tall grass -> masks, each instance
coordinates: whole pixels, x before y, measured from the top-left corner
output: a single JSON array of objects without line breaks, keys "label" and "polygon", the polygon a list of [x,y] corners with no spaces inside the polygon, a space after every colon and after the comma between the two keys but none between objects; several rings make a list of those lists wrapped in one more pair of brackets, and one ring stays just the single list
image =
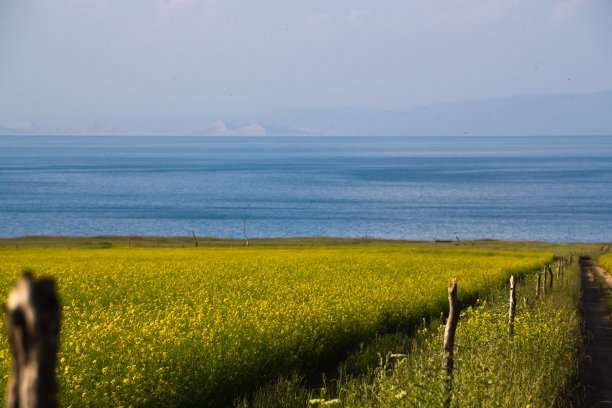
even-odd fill
[{"label": "tall grass", "polygon": [[[608,315],[612,317],[612,291],[601,276],[596,271],[592,271],[591,275],[592,275],[594,283],[596,284],[599,289],[599,294],[602,306]],[[598,264],[605,270],[605,273],[612,275],[612,253],[608,253],[600,256],[597,260]]]},{"label": "tall grass", "polygon": [[[475,304],[462,312],[456,334],[455,364],[450,403],[451,407],[570,407],[578,405],[583,351],[580,272],[576,261],[560,279],[555,278],[553,290],[535,300],[535,275],[527,276],[518,283],[516,316],[513,336],[508,334],[508,298],[507,285],[497,286]],[[240,407],[297,407],[334,405],[345,407],[437,407],[444,403],[449,395],[446,386],[442,348],[444,326],[437,321],[430,325],[424,324],[414,337],[398,334],[357,352],[351,359],[364,362],[375,351],[387,346],[386,352],[380,352],[378,366],[357,374],[350,358],[341,370],[339,378],[316,390],[308,390],[297,381],[286,379],[261,390],[250,400],[240,401]]]}]

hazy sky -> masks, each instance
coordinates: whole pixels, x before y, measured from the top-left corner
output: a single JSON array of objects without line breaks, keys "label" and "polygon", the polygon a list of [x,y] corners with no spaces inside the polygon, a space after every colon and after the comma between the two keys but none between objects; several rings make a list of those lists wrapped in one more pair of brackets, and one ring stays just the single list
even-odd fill
[{"label": "hazy sky", "polygon": [[291,107],[365,107],[401,110],[437,102],[532,93],[587,92],[612,89],[612,0],[439,0],[370,0],[0,0],[0,123],[89,115],[190,115],[267,110]]}]

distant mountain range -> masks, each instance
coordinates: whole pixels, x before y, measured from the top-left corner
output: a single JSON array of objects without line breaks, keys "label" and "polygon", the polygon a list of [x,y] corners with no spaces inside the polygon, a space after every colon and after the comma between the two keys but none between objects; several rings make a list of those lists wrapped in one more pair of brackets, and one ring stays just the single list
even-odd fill
[{"label": "distant mountain range", "polygon": [[234,114],[215,118],[204,114],[200,116],[155,118],[135,117],[81,119],[81,123],[44,123],[40,122],[0,123],[0,135],[43,134],[84,135],[199,135],[222,136],[322,136],[329,135],[356,136],[360,135],[379,136],[432,136],[475,135],[508,136],[553,135],[612,135],[612,91],[582,94],[523,95],[474,101],[463,101],[435,104],[401,112],[372,109],[338,108],[289,109],[261,112]]}]

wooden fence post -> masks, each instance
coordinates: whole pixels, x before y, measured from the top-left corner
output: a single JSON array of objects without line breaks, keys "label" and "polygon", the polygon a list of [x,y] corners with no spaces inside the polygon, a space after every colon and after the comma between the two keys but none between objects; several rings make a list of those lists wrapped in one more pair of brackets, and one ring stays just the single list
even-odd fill
[{"label": "wooden fence post", "polygon": [[447,397],[443,406],[447,407],[450,405],[451,397],[454,360],[453,356],[454,342],[455,334],[460,312],[460,305],[457,296],[457,279],[454,277],[448,289],[449,309],[449,314],[445,328],[444,335],[443,350],[444,350],[446,374],[446,387]]},{"label": "wooden fence post", "polygon": [[511,336],[513,333],[514,320],[516,304],[515,303],[515,276],[511,274],[510,281],[510,285],[509,308],[509,320],[508,331]]},{"label": "wooden fence post", "polygon": [[542,288],[543,296],[546,296],[547,281],[548,271],[548,266],[546,266],[543,273],[544,277],[543,284]]},{"label": "wooden fence post", "polygon": [[6,408],[30,408],[57,407],[57,391],[55,373],[60,325],[60,312],[59,303],[55,292],[54,281],[50,279],[33,280],[31,275],[26,273],[17,282],[10,293],[7,305],[5,306],[6,324],[12,355],[11,372],[7,387]]},{"label": "wooden fence post", "polygon": [[195,244],[196,249],[198,246],[198,244],[195,233],[193,230],[192,232]]},{"label": "wooden fence post", "polygon": [[540,293],[541,281],[541,273],[539,273],[537,274],[536,287],[536,299],[539,298]]},{"label": "wooden fence post", "polygon": [[567,268],[568,263],[567,259],[564,259],[562,264],[561,267],[560,272],[561,276],[564,276],[566,268]]},{"label": "wooden fence post", "polygon": [[549,287],[551,290],[552,292],[553,286],[553,280],[554,276],[552,266],[550,265],[549,264],[548,271],[550,275],[550,278]]}]

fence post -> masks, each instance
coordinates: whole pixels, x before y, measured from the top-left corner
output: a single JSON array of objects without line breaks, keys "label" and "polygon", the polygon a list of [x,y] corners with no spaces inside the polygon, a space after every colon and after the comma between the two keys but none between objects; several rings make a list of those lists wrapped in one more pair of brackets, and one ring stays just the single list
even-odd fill
[{"label": "fence post", "polygon": [[536,287],[536,296],[535,294],[536,299],[539,298],[540,293],[541,281],[541,273],[539,273],[537,274]]},{"label": "fence post", "polygon": [[514,318],[516,305],[515,302],[515,276],[511,274],[510,281],[510,285],[509,308],[509,322],[508,331],[511,336],[513,334]]},{"label": "fence post", "polygon": [[453,355],[455,333],[460,313],[460,305],[457,296],[457,279],[454,277],[448,289],[449,309],[449,314],[445,328],[444,335],[443,350],[444,350],[446,374],[446,387],[447,397],[443,406],[447,407],[450,405],[451,397],[454,360]]},{"label": "fence post", "polygon": [[552,266],[550,265],[549,264],[548,271],[550,275],[550,278],[549,287],[551,290],[552,292],[553,286],[553,280],[554,276]]},{"label": "fence post", "polygon": [[544,277],[542,289],[543,295],[546,296],[547,281],[548,271],[548,266],[546,266],[545,268],[544,266],[544,271],[543,273]]},{"label": "fence post", "polygon": [[60,324],[60,311],[58,299],[56,295],[54,281],[50,279],[33,280],[31,275],[26,273],[18,281],[10,292],[5,311],[7,332],[11,348],[12,358],[10,378],[7,387],[6,408],[24,408],[57,407],[57,392],[55,372]]},{"label": "fence post", "polygon": [[567,259],[564,259],[562,265],[561,263],[560,273],[562,277],[564,276],[566,268],[567,268]]}]

